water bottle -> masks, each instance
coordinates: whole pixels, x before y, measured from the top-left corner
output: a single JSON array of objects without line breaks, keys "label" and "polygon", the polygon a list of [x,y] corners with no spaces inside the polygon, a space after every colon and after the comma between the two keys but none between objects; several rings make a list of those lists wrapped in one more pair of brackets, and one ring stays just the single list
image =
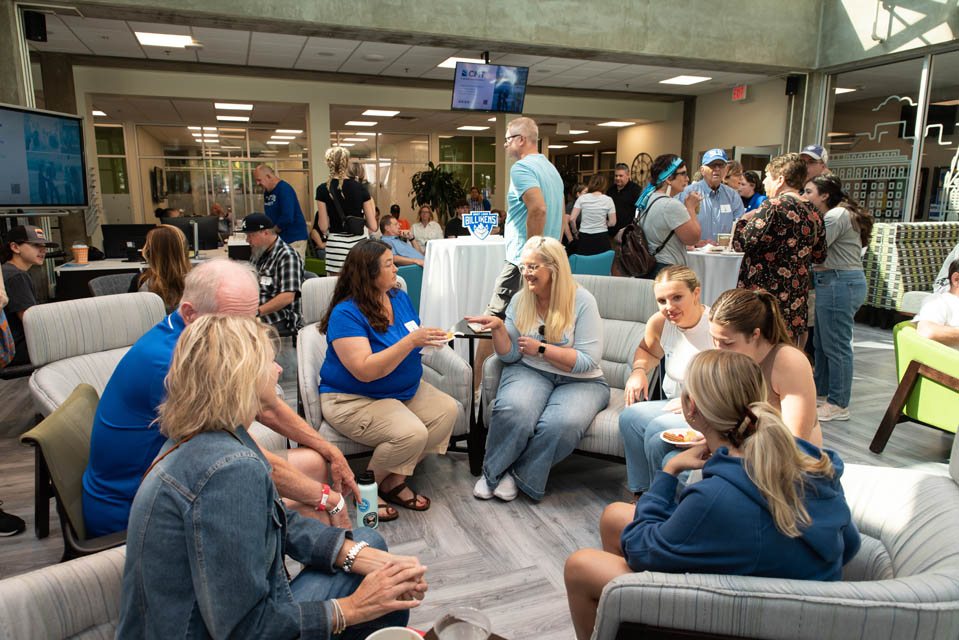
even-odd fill
[{"label": "water bottle", "polygon": [[378,489],[373,472],[368,470],[361,473],[357,479],[357,483],[359,490],[359,496],[357,496],[356,521],[356,527],[378,528]]}]

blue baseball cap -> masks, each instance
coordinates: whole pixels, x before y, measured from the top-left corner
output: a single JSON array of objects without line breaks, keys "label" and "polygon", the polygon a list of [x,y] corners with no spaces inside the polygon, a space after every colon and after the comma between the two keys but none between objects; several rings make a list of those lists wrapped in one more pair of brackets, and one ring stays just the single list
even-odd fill
[{"label": "blue baseball cap", "polygon": [[823,147],[819,145],[808,145],[801,150],[800,154],[808,156],[816,160],[825,162],[826,153]]},{"label": "blue baseball cap", "polygon": [[702,166],[708,166],[712,162],[718,159],[722,160],[724,163],[728,163],[728,159],[724,150],[719,148],[708,150],[704,155],[702,161]]}]

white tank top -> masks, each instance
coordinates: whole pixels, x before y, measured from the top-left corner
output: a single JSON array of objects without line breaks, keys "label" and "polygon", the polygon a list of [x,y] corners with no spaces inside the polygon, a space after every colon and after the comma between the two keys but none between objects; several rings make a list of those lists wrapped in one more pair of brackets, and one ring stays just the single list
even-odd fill
[{"label": "white tank top", "polygon": [[695,326],[687,329],[682,329],[668,320],[664,324],[663,332],[659,342],[665,355],[665,376],[663,382],[663,388],[667,398],[677,397],[681,393],[686,369],[693,356],[698,352],[714,348],[709,331],[709,323],[708,318],[709,308],[704,306],[700,320]]}]

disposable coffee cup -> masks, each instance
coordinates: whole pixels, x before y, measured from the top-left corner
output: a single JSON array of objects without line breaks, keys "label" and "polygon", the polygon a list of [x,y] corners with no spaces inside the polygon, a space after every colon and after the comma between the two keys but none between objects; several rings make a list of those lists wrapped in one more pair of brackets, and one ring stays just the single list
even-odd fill
[{"label": "disposable coffee cup", "polygon": [[88,264],[88,246],[84,245],[76,244],[72,246],[73,259],[75,263],[80,264]]},{"label": "disposable coffee cup", "polygon": [[388,627],[377,631],[366,638],[369,640],[422,640],[422,637],[417,633],[405,627]]}]

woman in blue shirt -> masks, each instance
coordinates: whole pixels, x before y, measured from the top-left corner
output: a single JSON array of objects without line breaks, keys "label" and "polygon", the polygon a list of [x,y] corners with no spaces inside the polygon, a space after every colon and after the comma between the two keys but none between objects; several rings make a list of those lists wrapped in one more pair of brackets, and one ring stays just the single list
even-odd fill
[{"label": "woman in blue shirt", "polygon": [[[578,639],[588,638],[593,629],[599,597],[606,584],[616,576],[635,571],[686,572],[832,581],[841,579],[842,566],[857,553],[861,542],[839,482],[844,467],[838,456],[793,436],[781,419],[779,412],[766,402],[766,384],[760,366],[748,356],[730,351],[708,350],[694,356],[686,373],[682,407],[687,423],[704,434],[706,443],[693,446],[669,461],[637,504],[615,503],[606,508],[600,523],[603,550],[583,549],[570,556],[564,569],[570,609]],[[687,487],[676,502],[677,474],[691,469],[702,469],[704,479]]]},{"label": "woman in blue shirt", "polygon": [[758,209],[761,204],[768,199],[766,195],[760,178],[754,171],[746,171],[743,175],[744,179],[739,190],[744,206],[744,213]]},{"label": "woman in blue shirt", "polygon": [[507,501],[516,498],[519,488],[535,500],[542,499],[551,467],[572,453],[597,414],[609,404],[610,396],[600,365],[603,349],[602,323],[595,298],[573,280],[564,247],[554,238],[535,236],[524,245],[519,268],[525,283],[507,307],[505,322],[491,315],[467,318],[492,330],[493,349],[505,364],[492,410],[482,477],[477,481],[473,493],[477,498],[488,499],[494,496]]},{"label": "woman in blue shirt", "polygon": [[[423,511],[430,507],[429,499],[414,493],[405,482],[426,454],[444,454],[458,413],[456,400],[422,380],[421,348],[429,346],[443,347],[448,338],[442,329],[422,327],[408,295],[398,287],[393,254],[388,244],[375,240],[363,240],[351,249],[340,271],[329,309],[319,325],[328,342],[327,354],[320,372],[319,392],[323,418],[335,429],[346,437],[375,449],[367,468],[373,471],[383,500],[412,510]],[[381,503],[379,520],[386,521],[397,518],[396,511]]]}]

